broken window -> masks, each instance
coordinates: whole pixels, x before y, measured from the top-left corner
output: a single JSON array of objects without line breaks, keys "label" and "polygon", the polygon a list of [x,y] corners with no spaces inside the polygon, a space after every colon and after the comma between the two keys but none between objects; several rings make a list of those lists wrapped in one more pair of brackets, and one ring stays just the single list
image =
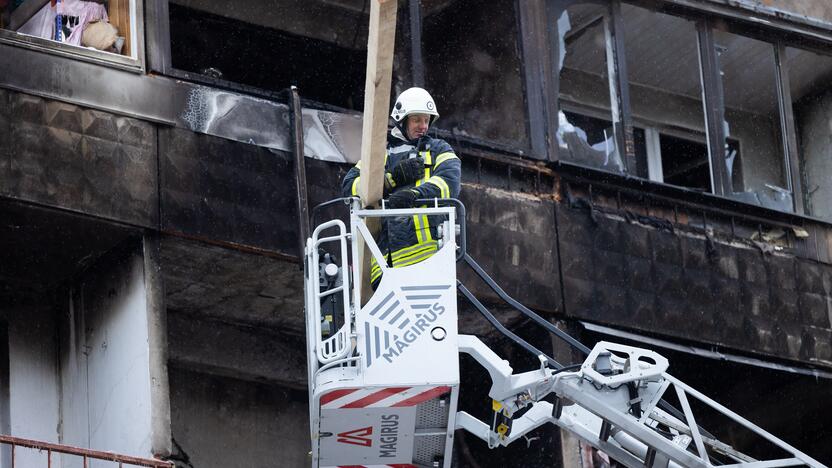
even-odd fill
[{"label": "broken window", "polygon": [[645,143],[643,151],[637,151],[638,167],[647,167],[647,176],[652,180],[709,192],[712,188],[710,159],[707,142],[698,47],[698,34],[694,23],[687,19],[625,4],[621,8],[624,31],[624,45],[626,53],[631,114],[634,122],[645,129]]},{"label": "broken window", "polygon": [[170,63],[173,68],[186,72],[191,79],[238,84],[269,91],[281,91],[295,84],[303,98],[352,110],[363,110],[364,84],[369,16],[369,5],[364,0],[240,0],[224,2],[205,0],[171,0],[168,5],[170,20]]},{"label": "broken window", "polygon": [[437,122],[438,127],[450,131],[459,136],[487,140],[516,148],[526,146],[528,132],[523,93],[523,78],[518,42],[519,35],[514,0],[454,0],[438,2],[424,2],[422,9],[423,20],[422,37],[426,87],[436,100],[441,117]]},{"label": "broken window", "polygon": [[134,59],[138,58],[136,51],[137,29],[136,11],[142,8],[142,4],[137,0],[99,0],[91,1],[69,0],[0,0],[0,29],[5,30],[0,37],[16,42],[58,46],[58,44],[73,46],[72,51],[80,54],[90,50],[101,51]]},{"label": "broken window", "polygon": [[[559,12],[556,25],[558,40],[557,68],[559,72],[558,126],[557,135],[559,159],[616,172],[624,172],[622,156],[617,144],[614,125],[617,113],[613,108],[612,88],[608,63],[609,45],[609,25],[610,11],[607,5],[574,2]],[[602,128],[583,128],[577,115],[589,116],[595,113],[605,114],[604,121],[609,122],[609,126]]]},{"label": "broken window", "polygon": [[832,79],[832,57],[794,48],[786,48],[786,65],[789,79],[798,149],[803,175],[804,192],[806,196],[806,212],[817,217],[832,220],[832,89],[828,86]]},{"label": "broken window", "polygon": [[[726,194],[746,202],[784,211],[793,211],[793,200],[784,140],[781,128],[781,117],[777,85],[777,71],[774,46],[770,43],[718,30],[714,34],[724,100],[724,119],[723,126],[726,143],[723,149],[713,151],[724,159],[724,164],[733,182],[733,194]],[[733,178],[733,170],[738,160],[742,162],[742,178]],[[739,143],[733,147],[729,143],[728,137]]]}]

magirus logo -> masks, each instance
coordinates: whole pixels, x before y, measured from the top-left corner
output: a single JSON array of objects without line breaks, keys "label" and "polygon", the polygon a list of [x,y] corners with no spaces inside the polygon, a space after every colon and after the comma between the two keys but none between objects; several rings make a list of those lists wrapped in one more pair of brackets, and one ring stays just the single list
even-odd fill
[{"label": "magirus logo", "polygon": [[366,427],[340,433],[337,434],[337,442],[366,447],[372,447],[372,440],[373,426],[368,426]]},{"label": "magirus logo", "polygon": [[450,289],[451,285],[428,285],[426,286],[409,286],[401,287],[399,292],[393,291],[388,294],[370,311],[364,326],[365,340],[365,353],[367,368],[382,359],[390,364],[416,341],[428,333],[434,323],[446,310],[440,300],[444,292]]},{"label": "magirus logo", "polygon": [[[400,416],[397,414],[382,414],[380,417],[378,439],[378,458],[395,458],[398,454],[399,432],[399,420]],[[361,428],[343,432],[337,434],[337,442],[369,448],[373,446],[373,438],[374,426],[369,426]]]}]

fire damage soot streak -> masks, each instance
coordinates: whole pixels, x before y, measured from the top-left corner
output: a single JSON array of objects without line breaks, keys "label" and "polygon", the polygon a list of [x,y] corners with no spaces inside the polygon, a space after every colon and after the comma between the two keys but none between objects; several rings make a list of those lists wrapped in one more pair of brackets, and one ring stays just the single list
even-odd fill
[{"label": "fire damage soot streak", "polygon": [[379,442],[379,458],[393,458],[397,457],[399,438],[399,415],[395,414],[381,415],[381,424]]},{"label": "fire damage soot streak", "polygon": [[416,315],[415,323],[404,332],[401,338],[397,337],[390,347],[382,353],[382,357],[389,363],[392,363],[394,358],[398,357],[402,352],[419,338],[427,328],[429,328],[446,309],[438,303],[434,303],[428,311]]}]

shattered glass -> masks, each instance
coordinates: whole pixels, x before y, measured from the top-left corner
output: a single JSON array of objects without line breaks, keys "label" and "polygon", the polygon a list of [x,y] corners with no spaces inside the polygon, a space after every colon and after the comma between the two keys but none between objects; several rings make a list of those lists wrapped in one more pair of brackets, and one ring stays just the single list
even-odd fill
[{"label": "shattered glass", "polygon": [[[781,124],[781,117],[777,91],[777,72],[774,47],[769,43],[723,31],[717,30],[714,34],[722,80],[725,109],[724,131],[726,140],[720,154],[725,159],[733,184],[733,197],[743,201],[782,211],[793,211],[793,200]],[[742,173],[736,174],[737,161],[741,163]],[[738,143],[731,146],[729,138]]]},{"label": "shattered glass", "polygon": [[574,4],[563,10],[558,19],[556,26],[558,37],[559,102],[557,140],[559,148],[559,159],[601,169],[622,173],[625,169],[613,126],[615,121],[611,96],[612,90],[607,58],[609,35],[609,7],[593,4]]}]

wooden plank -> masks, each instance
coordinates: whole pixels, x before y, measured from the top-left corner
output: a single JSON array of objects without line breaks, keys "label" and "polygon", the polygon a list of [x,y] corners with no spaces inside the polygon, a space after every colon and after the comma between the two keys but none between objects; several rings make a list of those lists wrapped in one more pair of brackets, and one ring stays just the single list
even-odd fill
[{"label": "wooden plank", "polygon": [[[364,207],[375,207],[383,197],[384,169],[389,112],[397,10],[397,0],[371,0],[369,24],[367,64],[362,135],[361,162],[361,176],[358,191]],[[361,270],[362,304],[373,294],[370,288],[370,262],[371,254],[362,242],[359,247]],[[377,219],[367,223],[371,233],[375,236],[380,228]]]},{"label": "wooden plank", "polygon": [[130,56],[131,52],[131,32],[130,7],[129,9],[130,0],[110,0],[108,14],[110,23],[118,29],[118,34],[126,39],[122,51],[122,55]]}]

